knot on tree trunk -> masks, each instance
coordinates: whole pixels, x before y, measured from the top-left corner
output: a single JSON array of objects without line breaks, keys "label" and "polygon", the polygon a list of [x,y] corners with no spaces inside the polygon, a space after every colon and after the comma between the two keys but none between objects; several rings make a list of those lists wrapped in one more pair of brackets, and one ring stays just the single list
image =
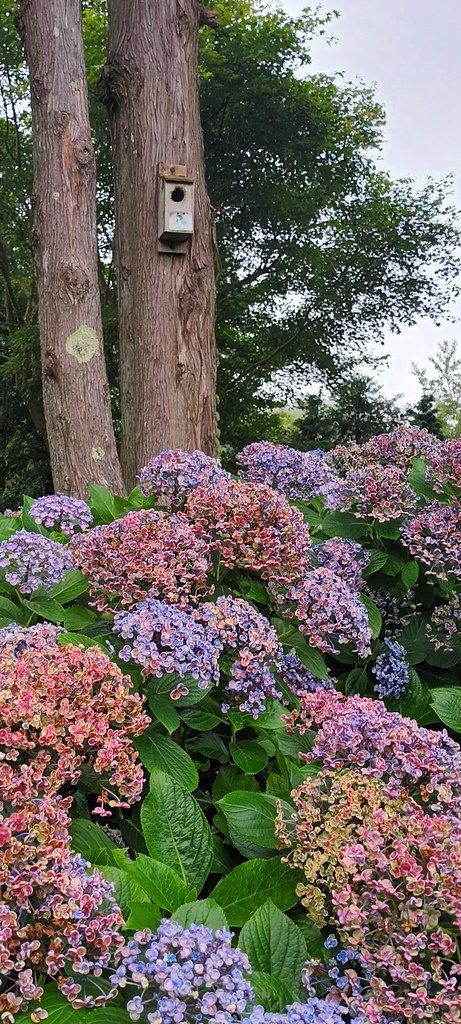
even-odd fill
[{"label": "knot on tree trunk", "polygon": [[88,276],[82,268],[70,264],[63,266],[61,274],[65,290],[72,304],[82,301],[88,293],[90,285]]},{"label": "knot on tree trunk", "polygon": [[133,101],[137,99],[142,90],[143,78],[141,71],[138,67],[112,58],[110,63],[105,65],[102,70],[100,78],[96,86],[96,94],[98,98],[106,107],[110,114],[121,106],[122,102],[126,102],[128,94]]},{"label": "knot on tree trunk", "polygon": [[199,26],[207,26],[216,29],[219,27],[219,18],[217,12],[211,8],[204,6],[201,2],[199,12]]}]

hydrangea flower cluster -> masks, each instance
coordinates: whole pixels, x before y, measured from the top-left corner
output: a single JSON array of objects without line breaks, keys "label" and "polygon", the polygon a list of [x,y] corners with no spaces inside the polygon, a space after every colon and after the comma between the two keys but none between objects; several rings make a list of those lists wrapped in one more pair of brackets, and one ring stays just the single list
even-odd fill
[{"label": "hydrangea flower cluster", "polygon": [[113,888],[98,871],[88,876],[86,861],[70,850],[68,809],[71,802],[53,794],[27,801],[7,816],[0,818],[0,1015],[5,1024],[13,1024],[15,1013],[33,1009],[32,1020],[38,1021],[49,1015],[33,1005],[41,999],[43,990],[36,978],[48,973],[65,993],[69,984],[68,971],[85,976],[90,973],[97,976],[107,967],[115,951],[124,942],[119,933],[123,922],[113,897]]},{"label": "hydrangea flower cluster", "polygon": [[306,693],[310,693],[319,690],[329,690],[333,689],[333,679],[322,680],[315,676],[300,660],[293,650],[290,653],[281,655],[278,672],[282,681],[295,696],[300,697]]},{"label": "hydrangea flower cluster", "polygon": [[199,535],[217,555],[223,568],[240,568],[260,573],[263,579],[277,579],[281,582],[287,582],[298,577],[308,562],[310,543],[309,531],[299,510],[290,506],[283,495],[262,484],[249,484],[223,479],[210,488],[201,487],[192,492],[186,504],[185,513]]},{"label": "hydrangea flower cluster", "polygon": [[420,458],[430,461],[437,455],[441,446],[440,440],[425,429],[414,426],[402,426],[393,431],[377,435],[361,446],[361,453],[364,463],[379,463],[384,466],[395,466],[406,472],[410,469],[413,458]]},{"label": "hydrangea flower cluster", "polygon": [[385,649],[377,658],[373,671],[377,681],[374,689],[381,699],[397,699],[406,693],[410,679],[410,667],[408,663],[405,649],[396,641],[386,638],[384,641]]},{"label": "hydrangea flower cluster", "polygon": [[[132,611],[115,613],[114,622],[114,631],[127,642],[120,652],[120,659],[128,661],[132,659],[142,666],[143,674],[160,677],[166,674],[173,674],[182,680],[189,675],[196,680],[201,689],[219,681],[219,670],[218,659],[222,648],[218,638],[208,636],[203,626],[182,610],[153,599],[148,599],[137,604]],[[175,698],[188,693],[187,686],[182,683],[172,689],[171,697]]]},{"label": "hydrangea flower cluster", "polygon": [[44,526],[48,529],[60,531],[67,536],[72,536],[76,531],[89,529],[93,520],[93,515],[88,505],[83,500],[71,497],[61,493],[41,497],[35,500],[30,509],[30,514],[37,523]]},{"label": "hydrangea flower cluster", "polygon": [[[272,672],[278,668],[281,652],[281,648],[275,631],[266,618],[258,612],[248,603],[242,599],[222,596],[214,603],[205,603],[193,612],[193,617],[204,626],[206,635],[211,644],[220,644],[223,651],[231,654],[238,653],[229,666],[230,677],[226,689],[233,702],[238,704],[239,710],[248,712],[256,718],[265,708],[267,699],[271,696],[278,700],[281,695]],[[223,710],[228,710],[229,704],[223,704]]]},{"label": "hydrangea flower cluster", "polygon": [[167,450],[150,459],[146,466],[141,469],[139,476],[140,487],[144,495],[149,496],[155,495],[168,498],[173,507],[178,507],[189,494],[193,490],[200,486],[211,486],[223,478],[230,479],[230,475],[224,471],[216,460],[200,451],[187,452],[180,450]]},{"label": "hydrangea flower cluster", "polygon": [[414,511],[416,503],[416,495],[408,482],[404,471],[392,465],[382,466],[378,463],[368,464],[350,472],[346,480],[345,488],[347,496],[346,505],[357,517],[373,519],[379,522],[385,522],[403,517]]},{"label": "hydrangea flower cluster", "polygon": [[40,534],[30,533],[25,530],[20,530],[0,543],[0,570],[3,570],[6,581],[19,590],[21,594],[31,594],[40,587],[50,590],[63,579],[66,570],[72,568],[73,562],[71,553],[68,548]]},{"label": "hydrangea flower cluster", "polygon": [[55,626],[47,622],[43,622],[29,627],[25,627],[21,626],[16,623],[12,623],[0,629],[0,648],[8,646],[14,654],[19,654],[27,648],[34,648],[38,650],[45,650],[51,645],[55,645],[58,641],[59,634],[63,632],[63,627]]},{"label": "hydrangea flower cluster", "polygon": [[451,652],[454,648],[458,637],[461,632],[461,603],[458,595],[454,594],[446,604],[437,606],[433,611],[429,622],[426,628],[426,634],[430,642],[436,651]]},{"label": "hydrangea flower cluster", "polygon": [[154,510],[133,511],[108,525],[97,527],[73,538],[71,544],[75,565],[80,568],[90,581],[90,591],[97,609],[104,611],[130,607],[147,597],[157,598],[183,607],[196,600],[198,595],[211,593],[207,580],[212,568],[207,545],[200,537],[196,528],[180,513],[172,515]]},{"label": "hydrangea flower cluster", "polygon": [[372,977],[371,987],[348,1002],[352,1012],[363,1012],[366,1020],[433,1020],[458,1022],[461,1002],[461,969],[456,963],[456,931],[461,927],[461,822],[443,814],[431,814],[408,796],[391,797],[382,782],[352,768],[339,772],[326,768],[314,779],[307,780],[294,795],[297,811],[293,832],[279,821],[278,830],[281,840],[291,849],[290,864],[303,871],[305,881],[298,887],[310,918],[319,926],[333,926],[343,946],[358,949]]},{"label": "hydrangea flower cluster", "polygon": [[328,509],[340,509],[343,499],[343,487],[338,475],[325,461],[320,452],[302,452],[288,446],[262,441],[247,445],[237,456],[237,462],[245,467],[244,478],[248,482],[264,484],[276,489],[292,499],[308,499],[319,496],[325,498],[325,504]]},{"label": "hydrangea flower cluster", "polygon": [[231,945],[232,933],[223,930],[214,932],[202,925],[192,925],[185,929],[173,921],[164,919],[154,935],[147,931],[137,933],[116,955],[117,968],[110,979],[114,990],[122,989],[129,997],[126,1009],[132,1021],[144,1020],[152,1024],[180,1024],[191,1021],[214,1022],[229,1024],[241,1020],[252,997],[252,989],[245,976],[251,969],[246,954]]},{"label": "hydrangea flower cluster", "polygon": [[370,556],[361,545],[349,539],[333,538],[317,545],[311,550],[317,564],[331,570],[353,590],[361,590],[364,586],[362,573],[370,563]]},{"label": "hydrangea flower cluster", "polygon": [[286,1012],[282,1013],[267,1012],[260,1005],[254,1008],[247,1020],[247,1024],[344,1024],[344,1015],[347,1011],[335,1002],[318,998],[314,996],[308,998],[305,1003],[294,1003],[287,1007]]},{"label": "hydrangea flower cluster", "polygon": [[[0,675],[2,682],[0,693],[0,798],[13,807],[51,792],[57,792],[66,783],[76,784],[83,760],[103,777],[103,790],[96,813],[106,814],[105,806],[127,806],[139,798],[143,784],[143,774],[131,737],[141,734],[150,722],[144,714],[142,698],[133,691],[132,681],[96,646],[86,650],[71,645],[61,646],[49,636],[50,627],[32,627],[29,644],[26,630],[7,630],[0,652]],[[50,641],[45,646],[43,640],[47,633]]]},{"label": "hydrangea flower cluster", "polygon": [[461,578],[461,505],[456,502],[450,505],[443,504],[437,501],[431,502],[416,515],[405,522],[402,527],[402,540],[417,560],[428,567],[428,574],[445,581],[450,575]]},{"label": "hydrangea flower cluster", "polygon": [[295,614],[298,621],[300,631],[307,636],[311,645],[326,653],[338,653],[338,645],[351,644],[360,655],[366,657],[370,652],[371,631],[366,610],[358,596],[331,570],[323,567],[319,567],[306,573],[299,582],[281,594],[276,595],[278,601],[285,606],[285,614]]},{"label": "hydrangea flower cluster", "polygon": [[303,697],[301,711],[293,713],[287,720],[288,729],[298,729],[301,733],[313,727],[318,730],[311,754],[300,754],[301,759],[321,759],[327,769],[339,770],[346,768],[359,769],[363,776],[382,780],[385,785],[385,792],[394,798],[408,791],[418,800],[437,811],[461,817],[461,748],[443,731],[437,732],[418,726],[416,722],[395,712],[388,712],[381,702],[357,696],[347,697],[333,690],[329,692],[314,692]]},{"label": "hydrangea flower cluster", "polygon": [[438,444],[433,452],[429,456],[428,479],[432,482],[435,491],[441,492],[447,485],[458,493],[461,486],[461,442],[459,438],[447,440]]}]

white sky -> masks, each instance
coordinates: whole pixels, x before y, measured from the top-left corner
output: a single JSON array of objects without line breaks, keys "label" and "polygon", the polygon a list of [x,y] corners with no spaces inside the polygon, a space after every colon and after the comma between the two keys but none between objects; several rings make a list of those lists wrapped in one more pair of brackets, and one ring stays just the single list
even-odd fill
[{"label": "white sky", "polygon": [[[348,80],[359,77],[368,85],[376,83],[378,100],[383,103],[387,114],[386,141],[382,163],[394,176],[411,177],[421,185],[428,177],[441,178],[453,172],[455,178],[455,203],[461,207],[460,159],[461,155],[461,0],[415,0],[332,0],[331,4],[323,3],[323,10],[338,9],[341,15],[329,28],[337,40],[332,46],[319,39],[313,50],[312,70],[330,72],[343,71]],[[421,321],[419,325],[387,338],[385,347],[390,356],[388,369],[380,372],[380,380],[387,395],[403,393],[405,399],[412,402],[420,397],[420,388],[411,371],[412,361],[424,366],[435,352],[438,341],[446,337],[461,339],[461,323],[443,324],[439,328],[427,321]],[[282,0],[282,5],[289,14],[299,14],[306,4],[300,0]]]}]

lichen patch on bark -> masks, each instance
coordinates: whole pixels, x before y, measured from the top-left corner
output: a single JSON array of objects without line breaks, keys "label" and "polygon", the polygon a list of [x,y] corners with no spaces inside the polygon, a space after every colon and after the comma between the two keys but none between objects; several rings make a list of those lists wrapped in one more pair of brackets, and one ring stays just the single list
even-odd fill
[{"label": "lichen patch on bark", "polygon": [[67,352],[71,355],[81,364],[89,362],[97,352],[99,347],[98,337],[95,330],[86,325],[82,325],[66,339],[65,346]]}]

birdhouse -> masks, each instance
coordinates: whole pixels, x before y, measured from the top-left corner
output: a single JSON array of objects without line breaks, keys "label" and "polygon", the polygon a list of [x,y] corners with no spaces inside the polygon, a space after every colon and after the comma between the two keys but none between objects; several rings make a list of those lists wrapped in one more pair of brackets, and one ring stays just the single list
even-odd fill
[{"label": "birdhouse", "polygon": [[160,164],[159,174],[159,251],[174,252],[185,252],[187,248],[187,243],[193,234],[194,226],[194,184],[192,179],[187,177],[186,167],[182,165],[172,165]]}]

